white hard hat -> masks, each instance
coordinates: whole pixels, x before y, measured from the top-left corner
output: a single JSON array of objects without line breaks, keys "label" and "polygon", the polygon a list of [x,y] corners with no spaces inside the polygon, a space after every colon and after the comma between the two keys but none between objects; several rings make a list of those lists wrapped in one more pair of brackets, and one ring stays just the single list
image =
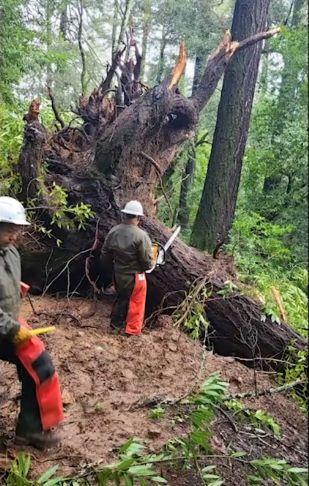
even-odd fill
[{"label": "white hard hat", "polygon": [[17,200],[13,198],[6,196],[2,196],[0,199],[0,223],[2,222],[9,223],[17,225],[31,225],[26,219],[26,213],[24,208],[22,204]]},{"label": "white hard hat", "polygon": [[122,211],[123,213],[135,216],[142,216],[144,215],[143,210],[143,208],[140,202],[135,200],[132,200],[127,203]]}]

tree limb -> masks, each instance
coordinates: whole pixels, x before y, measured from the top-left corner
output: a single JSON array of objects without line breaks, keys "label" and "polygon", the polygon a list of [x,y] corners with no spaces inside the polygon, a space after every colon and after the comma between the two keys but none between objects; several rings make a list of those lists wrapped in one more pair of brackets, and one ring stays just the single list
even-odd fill
[{"label": "tree limb", "polygon": [[254,398],[270,394],[271,395],[287,391],[292,389],[298,386],[299,385],[304,385],[304,381],[300,379],[293,382],[287,383],[278,387],[264,390],[262,390],[256,394],[255,391],[251,392],[247,392],[233,395],[226,397],[226,400],[244,398]]},{"label": "tree limb", "polygon": [[226,32],[219,46],[209,58],[203,75],[201,81],[194,94],[191,98],[198,111],[200,111],[205,107],[215,90],[219,81],[226,69],[228,64],[236,52],[251,46],[258,42],[271,37],[280,32],[281,28],[276,28],[265,32],[261,32],[239,42],[237,41],[232,41],[231,35],[229,31]]},{"label": "tree limb", "polygon": [[51,101],[52,110],[53,110],[56,119],[60,124],[63,129],[65,127],[65,123],[60,114],[56,105],[55,99],[53,93],[50,86],[47,87],[48,93],[48,95]]}]

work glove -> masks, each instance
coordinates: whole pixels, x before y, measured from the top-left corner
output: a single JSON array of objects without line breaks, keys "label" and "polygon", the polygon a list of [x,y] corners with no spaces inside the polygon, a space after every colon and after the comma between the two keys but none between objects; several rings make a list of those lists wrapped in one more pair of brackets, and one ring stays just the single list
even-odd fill
[{"label": "work glove", "polygon": [[23,326],[20,326],[19,330],[13,339],[13,343],[16,345],[22,344],[31,339],[33,335],[32,330]]},{"label": "work glove", "polygon": [[30,286],[27,284],[21,281],[20,284],[20,289],[21,297],[23,298],[27,296],[30,289]]},{"label": "work glove", "polygon": [[155,242],[152,246],[152,260],[154,265],[156,264],[159,252],[159,245],[156,243]]}]

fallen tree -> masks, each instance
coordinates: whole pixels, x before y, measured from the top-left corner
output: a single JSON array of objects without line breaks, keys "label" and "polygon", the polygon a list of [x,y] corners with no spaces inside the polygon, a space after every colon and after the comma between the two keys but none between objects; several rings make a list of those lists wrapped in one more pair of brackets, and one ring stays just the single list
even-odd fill
[{"label": "fallen tree", "polygon": [[[71,295],[77,292],[89,292],[91,288],[87,278],[91,269],[91,278],[99,287],[111,280],[111,269],[100,269],[97,256],[101,244],[110,228],[120,221],[120,207],[131,198],[140,199],[148,215],[143,224],[153,240],[165,242],[171,232],[156,219],[157,202],[156,189],[162,182],[162,177],[185,140],[194,136],[199,114],[211,97],[230,60],[240,49],[254,49],[255,44],[277,33],[279,29],[273,29],[237,43],[227,31],[217,50],[210,56],[200,83],[191,98],[185,98],[179,92],[177,85],[185,69],[186,53],[182,44],[177,63],[171,76],[152,89],[147,89],[140,80],[140,57],[134,41],[136,62],[131,59],[124,64],[121,60],[123,52],[118,52],[105,78],[89,97],[81,97],[75,112],[83,122],[81,126],[63,125],[54,133],[49,135],[39,121],[39,102],[33,101],[25,118],[26,125],[19,167],[22,180],[22,200],[36,200],[35,220],[52,229],[54,238],[33,234],[23,249],[24,277],[36,291],[64,291]],[[218,352],[256,360],[260,357],[280,358],[291,343],[298,348],[303,346],[302,340],[286,323],[275,324],[267,317],[263,319],[261,305],[240,293],[224,297],[219,294],[226,280],[234,279],[233,270],[227,259],[214,259],[187,246],[178,240],[169,253],[166,265],[149,275],[148,313],[152,312],[164,297],[167,307],[177,307],[194,281],[202,276],[206,277],[205,284],[211,296],[206,303],[205,312],[212,330],[212,340]],[[50,193],[53,183],[67,190],[69,204],[86,203],[90,205],[95,215],[84,230],[68,230],[52,225],[54,209],[51,204]],[[119,87],[114,95],[110,85],[116,72]],[[52,98],[56,120],[62,120]],[[59,249],[56,243],[56,239],[63,241]],[[43,172],[43,163],[49,169]],[[90,255],[92,266],[88,266]]]}]

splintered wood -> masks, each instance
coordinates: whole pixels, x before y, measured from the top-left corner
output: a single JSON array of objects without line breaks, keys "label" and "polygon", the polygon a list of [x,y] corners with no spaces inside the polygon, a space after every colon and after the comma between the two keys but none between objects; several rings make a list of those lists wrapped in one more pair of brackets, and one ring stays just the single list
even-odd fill
[{"label": "splintered wood", "polygon": [[184,42],[181,42],[180,45],[179,53],[177,61],[172,73],[172,78],[168,87],[170,89],[171,89],[175,86],[177,86],[181,78],[185,71],[187,60],[187,54],[185,48]]}]

